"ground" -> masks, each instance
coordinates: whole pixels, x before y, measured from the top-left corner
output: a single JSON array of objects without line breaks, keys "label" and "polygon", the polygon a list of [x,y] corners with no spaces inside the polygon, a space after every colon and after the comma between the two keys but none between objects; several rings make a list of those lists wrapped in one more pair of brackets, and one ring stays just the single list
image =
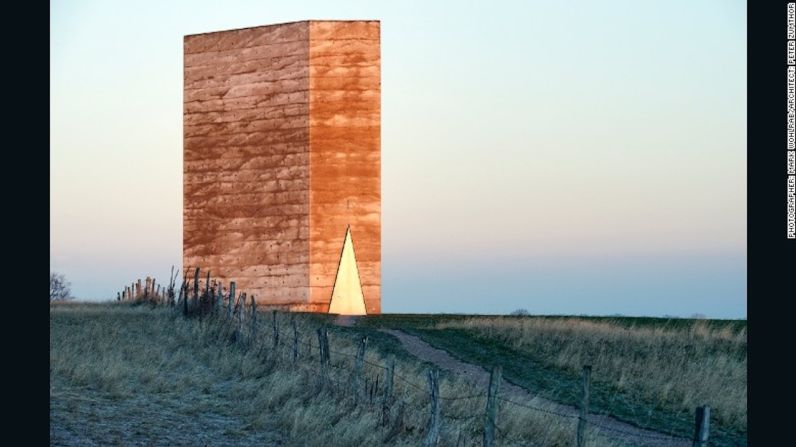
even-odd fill
[{"label": "ground", "polygon": [[[297,315],[298,359],[293,363],[292,314],[276,313],[281,341],[273,347],[272,314],[259,312],[254,327],[246,319],[234,344],[229,340],[236,327],[224,318],[184,319],[178,310],[146,306],[68,304],[51,306],[50,357],[50,433],[52,445],[418,445],[424,436],[430,408],[425,373],[430,368],[441,370],[442,445],[480,445],[483,437],[485,392],[491,365],[500,364],[505,374],[500,396],[518,404],[500,403],[497,427],[499,445],[571,445],[577,420],[578,377],[550,359],[529,357],[527,350],[510,341],[494,342],[497,332],[479,333],[476,327],[457,327],[470,320],[463,316],[396,316],[331,318],[321,315]],[[660,404],[639,423],[621,413],[629,408],[637,413],[648,404],[628,386],[609,400],[601,400],[613,384],[595,381],[596,415],[591,415],[587,446],[638,445],[687,445],[693,415],[680,427],[671,425],[677,413],[673,404]],[[332,366],[327,384],[321,386],[316,329],[328,327]],[[742,428],[732,431],[731,418],[717,422],[713,445],[745,445],[745,412]],[[395,358],[396,369],[395,398],[385,417],[382,400],[386,363]],[[367,336],[365,360],[359,388],[354,387],[355,354],[363,336]],[[715,402],[726,415],[738,410],[727,402]],[[723,352],[733,347],[710,346],[712,351]],[[626,402],[626,407],[610,406],[616,401]],[[517,372],[527,370],[534,379]]]}]

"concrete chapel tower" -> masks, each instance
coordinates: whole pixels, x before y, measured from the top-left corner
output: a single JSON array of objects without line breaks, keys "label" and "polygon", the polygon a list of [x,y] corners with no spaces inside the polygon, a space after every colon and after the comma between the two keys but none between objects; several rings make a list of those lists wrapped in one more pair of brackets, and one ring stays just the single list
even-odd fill
[{"label": "concrete chapel tower", "polygon": [[258,304],[300,311],[380,314],[381,207],[380,124],[380,23],[376,21],[306,21],[184,36],[184,160],[183,267],[188,271],[197,266],[226,282],[235,280],[239,290],[255,296]]}]

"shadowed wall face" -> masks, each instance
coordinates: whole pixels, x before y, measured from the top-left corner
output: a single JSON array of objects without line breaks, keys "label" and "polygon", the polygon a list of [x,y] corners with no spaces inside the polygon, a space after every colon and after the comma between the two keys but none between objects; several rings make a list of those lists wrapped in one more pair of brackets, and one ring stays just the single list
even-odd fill
[{"label": "shadowed wall face", "polygon": [[347,226],[351,228],[368,313],[380,313],[380,118],[379,23],[354,21],[326,22],[310,21],[188,36],[184,39],[184,170],[183,263],[185,270],[198,266],[226,282],[237,281],[239,290],[255,296],[259,304],[311,311],[327,312]]}]

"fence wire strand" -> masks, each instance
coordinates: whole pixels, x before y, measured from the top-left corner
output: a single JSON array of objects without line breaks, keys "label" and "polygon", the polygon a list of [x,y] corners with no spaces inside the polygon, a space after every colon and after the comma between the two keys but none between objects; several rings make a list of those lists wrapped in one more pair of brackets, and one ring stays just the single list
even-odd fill
[{"label": "fence wire strand", "polygon": [[420,386],[405,378],[401,375],[396,373],[393,373],[395,378],[396,378],[408,385],[420,391],[424,392],[426,391],[424,387]]},{"label": "fence wire strand", "polygon": [[484,416],[483,413],[476,413],[464,416],[452,415],[450,415],[442,413],[441,416],[442,417],[447,419],[460,421],[467,420],[471,420],[471,419]]},{"label": "fence wire strand", "polygon": [[440,395],[439,397],[441,400],[452,401],[464,400],[471,399],[480,398],[484,398],[487,396],[483,393],[477,393],[479,394],[475,394],[460,396],[444,396]]},{"label": "fence wire strand", "polygon": [[528,404],[521,403],[505,398],[501,396],[498,396],[498,399],[505,402],[521,407],[557,416],[571,418],[578,418],[578,416],[570,414],[562,413],[547,409],[539,407],[532,406]]},{"label": "fence wire strand", "polygon": [[586,423],[591,426],[610,431],[622,434],[633,437],[654,440],[667,440],[676,439],[676,436],[668,435],[661,435],[651,434],[636,432],[632,432],[620,429],[606,425],[587,420]]},{"label": "fence wire strand", "polygon": [[[674,434],[677,429],[673,428],[667,433],[644,433],[655,429],[639,428],[635,432],[592,420],[587,416],[585,423],[593,429],[604,430],[633,438],[664,441],[669,440],[688,439]],[[256,327],[249,328],[245,322],[239,331],[236,327],[236,319],[241,317],[250,318],[250,312],[243,315],[244,309],[238,309],[237,302],[232,316],[225,314],[223,302],[218,318],[222,326],[218,329],[224,332],[224,337],[229,337],[233,329],[237,337],[243,337],[244,333],[248,333],[250,337],[258,332]],[[308,355],[304,356],[299,352],[299,357],[313,359],[312,350],[321,345],[313,345],[311,336],[308,342],[299,337],[294,340],[289,332],[280,344],[270,351],[278,355],[292,355],[291,343],[309,348]],[[581,419],[578,414],[567,413],[517,401],[498,395],[497,400],[519,407],[554,416],[570,419]],[[438,395],[438,399],[450,402],[487,398],[486,392],[463,395]],[[399,397],[395,400],[402,406],[422,411],[429,408],[430,400],[423,403],[406,399],[406,388],[403,390],[404,397]],[[417,383],[405,376],[392,371],[394,378],[426,396],[428,392],[426,387]],[[479,412],[462,415],[440,413],[441,418],[454,421],[469,421],[484,416],[484,412]],[[266,340],[273,341],[278,334],[269,330],[263,330],[264,335],[256,337],[253,344],[260,343],[260,352],[265,350],[268,355]],[[357,358],[357,352],[353,353],[327,348],[327,352],[341,358]],[[336,370],[348,371],[350,366],[343,362],[333,363],[329,361],[326,365]],[[363,357],[361,361],[369,366],[387,371],[388,367],[377,362],[367,360]],[[508,434],[506,428],[495,424],[496,434],[503,439]],[[339,376],[332,381],[337,382],[337,388],[341,387]],[[625,401],[624,396],[615,396],[614,399]],[[636,410],[633,406],[625,403],[635,414]],[[378,388],[373,388],[375,394]],[[683,410],[678,417],[687,410]]]}]

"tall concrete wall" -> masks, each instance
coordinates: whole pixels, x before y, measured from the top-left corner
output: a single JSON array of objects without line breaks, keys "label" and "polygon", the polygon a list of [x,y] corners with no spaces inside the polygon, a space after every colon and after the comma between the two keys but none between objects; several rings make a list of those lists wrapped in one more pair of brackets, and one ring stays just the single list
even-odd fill
[{"label": "tall concrete wall", "polygon": [[183,263],[186,270],[197,266],[210,270],[213,277],[238,281],[238,289],[255,296],[260,305],[276,305],[296,310],[327,311],[346,230],[350,225],[368,313],[380,313],[380,75],[379,22],[308,21],[187,36],[184,40],[184,160]]},{"label": "tall concrete wall", "polygon": [[351,225],[351,232],[367,313],[380,313],[380,217],[381,213],[380,156],[380,22],[310,22],[310,140],[311,144],[310,233],[310,299],[312,303],[326,303],[331,294],[347,226]]}]

